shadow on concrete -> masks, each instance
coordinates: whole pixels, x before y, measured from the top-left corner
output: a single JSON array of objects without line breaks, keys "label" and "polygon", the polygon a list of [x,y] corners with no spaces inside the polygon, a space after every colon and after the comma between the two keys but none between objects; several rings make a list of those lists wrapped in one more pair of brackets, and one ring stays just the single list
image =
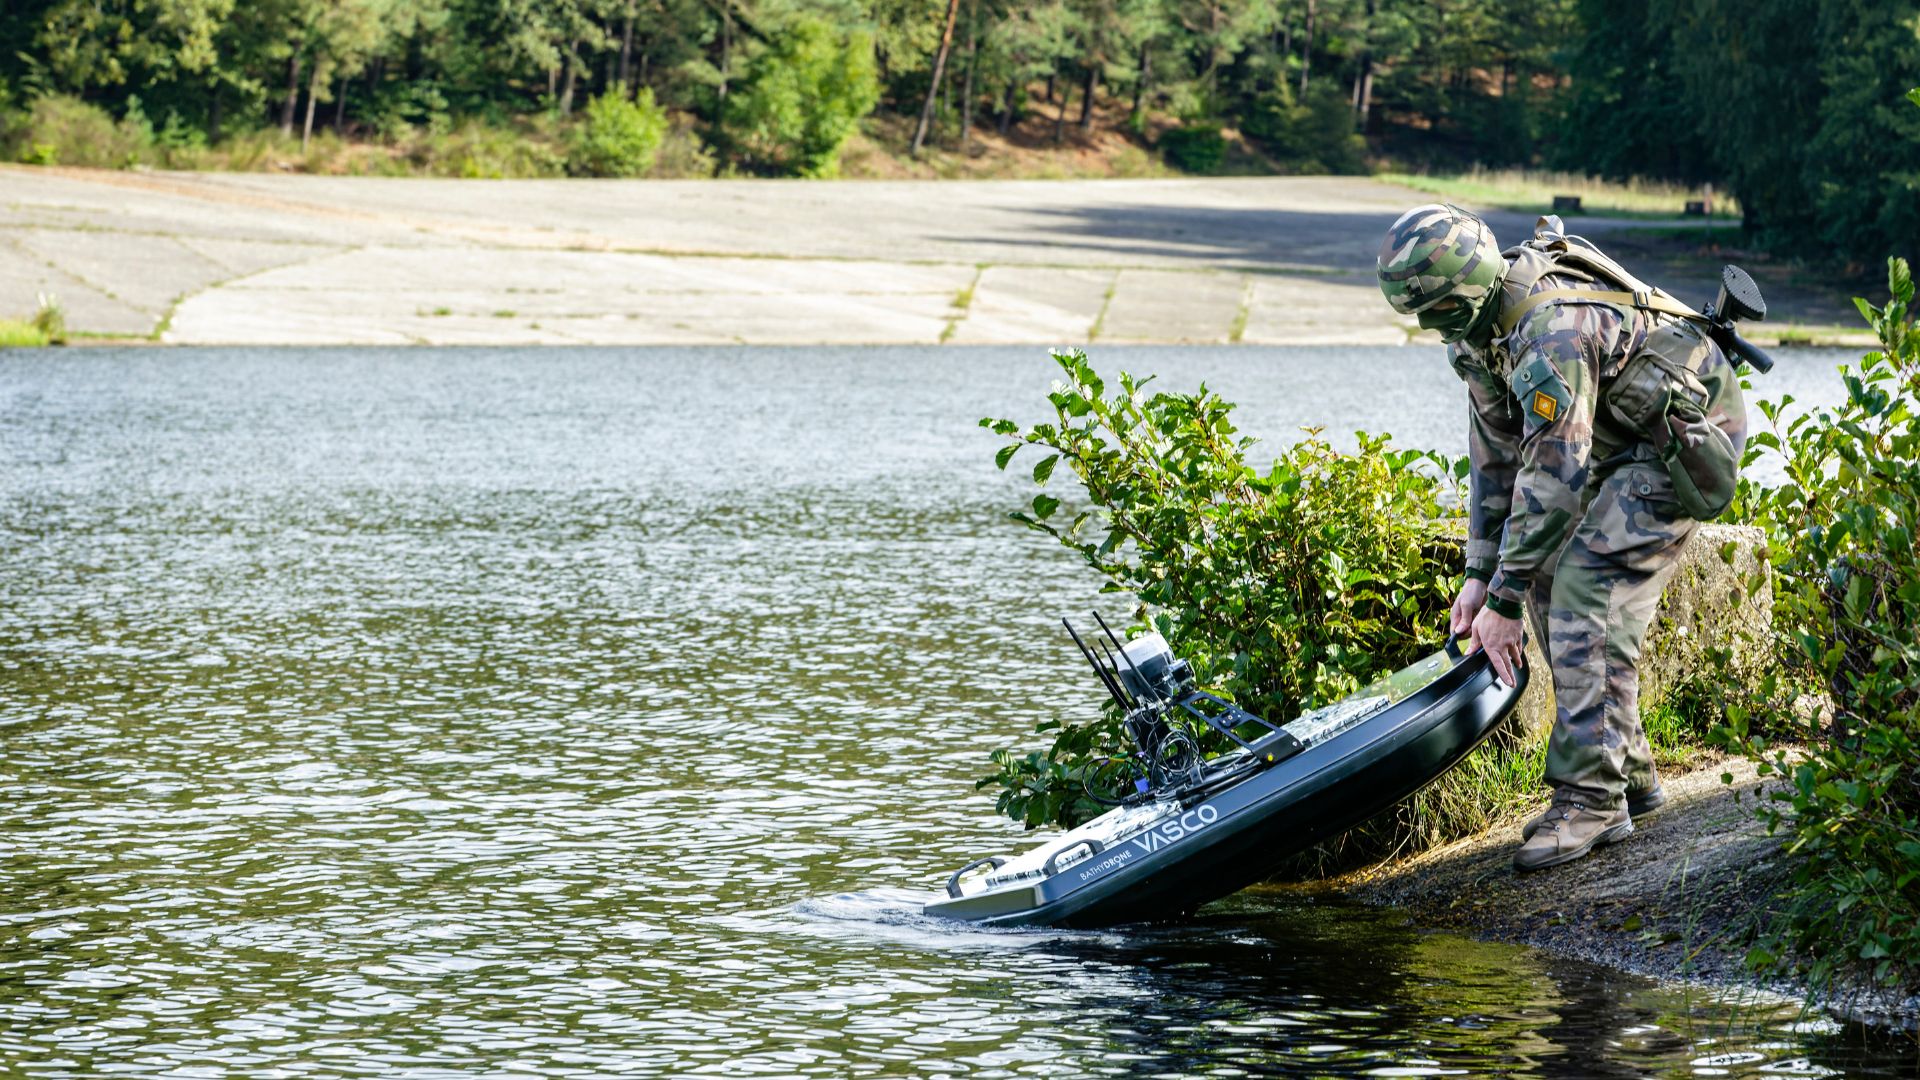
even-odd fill
[{"label": "shadow on concrete", "polygon": [[[1030,235],[1018,238],[948,235],[937,239],[1039,251],[1061,248],[1154,260],[1170,265],[1289,271],[1320,274],[1371,276],[1381,239],[1398,212],[1318,213],[1293,210],[1137,204],[1060,208],[1039,208],[1022,212],[1031,222]],[[1531,226],[1532,218],[1497,212],[1487,216],[1498,236],[1524,236]]]},{"label": "shadow on concrete", "polygon": [[[1215,268],[1329,276],[1370,283],[1380,240],[1398,212],[1322,213],[1295,210],[1132,204],[1069,208],[1036,208],[1022,213],[1030,222],[1026,237],[946,235],[938,239],[1023,250],[1033,257],[1051,249],[1112,254],[1117,259],[1140,259],[1172,268]],[[1790,267],[1702,242],[1711,233],[1660,223],[1574,217],[1565,221],[1570,232],[1584,235],[1613,254],[1642,277],[1696,306],[1713,300],[1723,263],[1739,262],[1756,275],[1768,297],[1772,322],[1853,324],[1856,320],[1847,283],[1835,284]],[[1505,211],[1483,213],[1503,247],[1531,235],[1536,215]]]}]

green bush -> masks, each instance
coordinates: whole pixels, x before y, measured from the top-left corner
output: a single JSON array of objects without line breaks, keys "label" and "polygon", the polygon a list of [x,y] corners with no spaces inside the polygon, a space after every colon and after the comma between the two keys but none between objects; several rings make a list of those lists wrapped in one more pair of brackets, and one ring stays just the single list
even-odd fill
[{"label": "green bush", "polygon": [[725,126],[729,139],[750,168],[817,178],[837,175],[842,146],[878,100],[879,92],[871,35],[858,31],[842,36],[831,24],[812,15],[798,18],[754,60],[747,81],[726,101]]},{"label": "green bush", "polygon": [[397,171],[411,174],[485,179],[550,177],[564,175],[567,161],[547,137],[536,131],[469,121],[450,131],[418,130],[407,141],[404,157],[408,167]]},{"label": "green bush", "polygon": [[[1459,466],[1433,453],[1390,449],[1386,438],[1359,434],[1359,453],[1340,453],[1313,431],[1261,472],[1244,461],[1254,441],[1235,434],[1230,404],[1203,386],[1193,394],[1148,391],[1145,382],[1124,373],[1112,394],[1080,351],[1053,354],[1066,377],[1049,395],[1057,419],[1024,429],[1010,419],[981,421],[1007,440],[995,459],[1003,470],[1026,447],[1042,454],[1030,474],[1043,487],[1062,463],[1079,479],[1086,501],[1066,522],[1060,498],[1042,492],[1013,517],[1076,552],[1106,579],[1103,591],[1131,594],[1140,602],[1141,628],[1162,632],[1192,664],[1202,685],[1276,723],[1345,696],[1380,674],[1405,665],[1438,645],[1454,583],[1435,556],[1448,547],[1445,503]],[[1083,793],[1082,781],[1124,750],[1116,716],[1081,725],[1042,724],[1056,736],[1050,751],[1019,755],[1006,749],[993,755],[998,771],[978,784],[1000,789],[999,810],[1028,824],[1074,824],[1102,808]]]},{"label": "green bush", "polygon": [[1364,140],[1354,131],[1354,113],[1346,96],[1324,83],[1313,85],[1304,103],[1297,103],[1284,83],[1250,110],[1240,129],[1297,173],[1357,174],[1366,172]]},{"label": "green bush", "polygon": [[1746,708],[1729,708],[1731,735],[1769,773],[1788,781],[1760,811],[1770,829],[1785,829],[1794,870],[1773,935],[1749,954],[1756,967],[1802,966],[1821,984],[1830,976],[1863,972],[1873,980],[1920,981],[1920,551],[1915,544],[1920,505],[1920,333],[1913,320],[1914,283],[1906,261],[1889,261],[1889,302],[1880,307],[1856,301],[1881,342],[1855,369],[1841,368],[1848,399],[1836,409],[1801,415],[1779,430],[1781,404],[1760,403],[1776,429],[1752,435],[1753,454],[1777,450],[1784,459],[1786,483],[1768,491],[1749,486],[1741,493],[1748,513],[1768,529],[1775,568],[1775,626],[1791,668],[1824,688],[1832,703],[1832,722],[1804,751],[1773,747]]},{"label": "green bush", "polygon": [[1227,145],[1220,125],[1216,123],[1187,124],[1168,130],[1161,135],[1157,143],[1157,148],[1169,163],[1186,172],[1205,175],[1218,172],[1225,160]]},{"label": "green bush", "polygon": [[655,103],[651,89],[644,88],[630,101],[624,85],[616,84],[613,89],[589,102],[583,118],[572,132],[567,158],[567,171],[573,175],[596,177],[637,177],[650,170],[669,127],[665,111]]},{"label": "green bush", "polygon": [[7,154],[14,160],[31,164],[126,168],[153,157],[152,131],[137,110],[127,120],[117,121],[102,108],[69,95],[49,94],[34,99],[7,132]]}]

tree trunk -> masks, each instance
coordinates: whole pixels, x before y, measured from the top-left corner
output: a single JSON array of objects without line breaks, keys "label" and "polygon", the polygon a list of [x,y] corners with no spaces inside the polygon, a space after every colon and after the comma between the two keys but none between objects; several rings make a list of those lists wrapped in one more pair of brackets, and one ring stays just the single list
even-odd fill
[{"label": "tree trunk", "polygon": [[1047,79],[1043,100],[1047,103],[1055,103],[1055,73],[1049,72]]},{"label": "tree trunk", "polygon": [[1082,90],[1083,96],[1081,112],[1078,121],[1078,125],[1083,133],[1091,130],[1091,112],[1098,76],[1098,69],[1096,65],[1089,64]]},{"label": "tree trunk", "polygon": [[1061,100],[1057,107],[1056,123],[1053,138],[1053,143],[1056,147],[1061,144],[1067,112],[1070,105],[1074,86],[1072,82],[1068,80],[1063,87]]},{"label": "tree trunk", "polygon": [[630,5],[624,19],[618,69],[618,82],[631,88],[631,63],[633,48],[634,18]]},{"label": "tree trunk", "polygon": [[1147,42],[1141,44],[1136,83],[1134,91],[1131,115],[1136,125],[1142,125],[1144,121],[1144,106],[1145,96],[1151,77],[1151,52]]},{"label": "tree trunk", "polygon": [[1216,75],[1219,59],[1219,25],[1221,14],[1219,1],[1215,0],[1209,6],[1209,18],[1207,64],[1204,80],[1208,88],[1210,97],[1216,83]]},{"label": "tree trunk", "polygon": [[570,116],[580,62],[576,52],[578,44],[577,40],[569,42],[564,59],[564,71],[559,100],[559,110],[562,117]]},{"label": "tree trunk", "polygon": [[317,92],[323,66],[322,57],[316,56],[315,61],[311,67],[302,135],[301,151],[304,156],[310,144],[317,100]]},{"label": "tree trunk", "polygon": [[732,31],[732,15],[730,6],[723,6],[723,19],[721,45],[721,61],[719,67],[719,76],[718,97],[723,106],[727,96],[729,79]]},{"label": "tree trunk", "polygon": [[300,56],[297,48],[289,60],[287,92],[282,110],[281,127],[283,137],[291,138],[299,90]]},{"label": "tree trunk", "polygon": [[936,55],[928,92],[910,149],[910,155],[917,156],[925,142],[950,51],[958,13],[959,0],[949,0],[943,32]]},{"label": "tree trunk", "polygon": [[962,96],[960,148],[964,154],[969,148],[973,118],[975,86],[978,52],[978,0],[969,0],[968,23],[968,61],[963,84]]},{"label": "tree trunk", "polygon": [[208,144],[217,144],[220,140],[223,115],[223,103],[220,87],[216,84],[211,89],[209,106],[208,123]]},{"label": "tree trunk", "polygon": [[344,119],[346,108],[347,90],[350,81],[343,75],[338,83],[335,114],[332,126],[337,134],[342,133],[344,128]]},{"label": "tree trunk", "polygon": [[1358,72],[1356,76],[1354,95],[1354,107],[1359,132],[1365,134],[1369,117],[1373,68],[1371,45],[1371,35],[1376,9],[1376,0],[1367,0],[1365,8],[1365,21],[1362,33],[1363,39]]},{"label": "tree trunk", "polygon": [[1003,138],[1008,135],[1011,122],[1017,84],[1017,80],[1010,79],[1005,88],[1002,98],[1002,102],[997,121],[997,132]]},{"label": "tree trunk", "polygon": [[1304,31],[1302,53],[1302,63],[1299,86],[1299,94],[1304,99],[1308,85],[1314,34],[1315,30],[1316,0],[1306,0],[1306,19]]}]

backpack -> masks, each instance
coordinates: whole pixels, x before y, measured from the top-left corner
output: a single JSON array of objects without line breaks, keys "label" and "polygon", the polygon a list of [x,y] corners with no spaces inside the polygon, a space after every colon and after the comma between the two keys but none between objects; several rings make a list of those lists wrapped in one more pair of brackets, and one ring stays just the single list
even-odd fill
[{"label": "backpack", "polygon": [[[1648,286],[1583,238],[1567,235],[1558,216],[1541,217],[1533,238],[1505,253],[1510,263],[1497,330],[1504,339],[1534,309],[1547,302],[1623,305],[1670,318],[1651,329],[1645,342],[1601,390],[1599,404],[1620,426],[1654,446],[1672,481],[1681,507],[1691,517],[1705,522],[1725,512],[1735,496],[1741,456],[1729,431],[1709,417],[1714,410],[1725,416],[1734,433],[1744,432],[1745,406],[1735,369],[1710,339],[1708,318],[1660,289]],[[1596,289],[1532,289],[1547,274],[1559,274],[1604,287]]]}]

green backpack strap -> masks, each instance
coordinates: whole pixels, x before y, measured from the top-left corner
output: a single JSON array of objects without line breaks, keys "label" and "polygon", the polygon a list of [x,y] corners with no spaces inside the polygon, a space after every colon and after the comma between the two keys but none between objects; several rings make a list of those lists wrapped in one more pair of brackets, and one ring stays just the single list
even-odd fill
[{"label": "green backpack strap", "polygon": [[1550,302],[1580,302],[1631,306],[1641,310],[1661,313],[1697,320],[1703,318],[1697,311],[1660,290],[1628,291],[1603,291],[1576,289],[1548,289],[1530,294],[1518,303],[1502,310],[1498,322],[1499,333],[1504,338],[1535,308]]}]

